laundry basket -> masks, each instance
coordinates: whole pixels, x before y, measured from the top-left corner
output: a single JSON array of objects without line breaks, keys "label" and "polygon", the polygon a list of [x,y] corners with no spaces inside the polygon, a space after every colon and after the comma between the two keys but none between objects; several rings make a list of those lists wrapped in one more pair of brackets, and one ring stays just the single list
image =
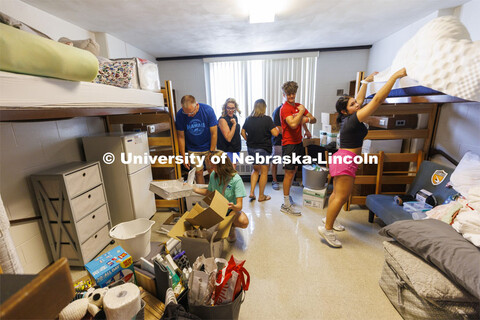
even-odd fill
[{"label": "laundry basket", "polygon": [[147,256],[149,253],[151,248],[150,244],[151,232],[151,228],[155,222],[144,218],[143,218],[121,223],[113,227],[110,231],[110,236],[118,242],[125,251],[131,255],[133,260],[136,261],[143,257]]}]

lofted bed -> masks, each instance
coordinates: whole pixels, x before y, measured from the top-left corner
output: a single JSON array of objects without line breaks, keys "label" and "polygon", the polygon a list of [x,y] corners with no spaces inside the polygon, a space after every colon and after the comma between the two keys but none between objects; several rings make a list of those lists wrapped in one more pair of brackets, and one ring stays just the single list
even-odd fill
[{"label": "lofted bed", "polygon": [[[441,106],[448,103],[462,103],[475,102],[448,95],[442,93],[422,86],[395,87],[384,102],[372,116],[383,116],[406,115],[414,114],[419,115],[425,115],[428,119],[425,128],[407,129],[395,129],[369,130],[365,139],[374,140],[388,140],[399,139],[406,140],[410,143],[411,139],[423,139],[423,143],[421,149],[425,160],[430,159],[433,155],[442,153],[434,148],[435,137],[438,127],[438,122],[440,118]],[[367,170],[362,171],[356,176],[354,192],[345,206],[345,210],[350,210],[350,204],[366,205],[366,195],[374,193],[375,187],[374,185],[378,185],[376,178],[377,169],[371,172]],[[373,97],[374,93],[385,83],[383,82],[373,83],[369,87],[370,93],[366,99],[367,104]],[[404,171],[410,171],[407,164],[405,164]],[[450,162],[455,162],[454,158],[450,160],[448,155],[445,155]],[[376,87],[377,90],[372,90],[371,87]],[[403,152],[409,152],[405,148]],[[402,192],[394,191],[397,194]]]},{"label": "lofted bed", "polygon": [[[67,119],[77,117],[102,117],[107,132],[119,131],[118,125],[122,126],[126,124],[142,126],[156,124],[162,128],[159,136],[148,136],[149,147],[159,149],[168,154],[178,154],[178,149],[174,119],[175,110],[172,85],[171,81],[165,81],[165,86],[159,93],[145,90],[121,88],[109,85],[80,81],[73,81],[0,71],[0,122],[17,122],[40,121]],[[168,165],[152,164],[153,180],[177,179],[181,177],[181,167],[175,164]],[[156,198],[156,208],[178,208],[180,212],[184,212],[184,203],[179,200],[167,200]],[[30,218],[18,219],[10,222],[24,222],[39,219],[39,216]]]},{"label": "lofted bed", "polygon": [[164,94],[144,90],[120,88],[108,85],[85,82],[79,82],[35,76],[0,71],[0,121],[14,121],[48,119],[57,119],[84,116],[102,116],[118,114],[143,113],[159,112],[168,113],[168,106],[165,108]]}]

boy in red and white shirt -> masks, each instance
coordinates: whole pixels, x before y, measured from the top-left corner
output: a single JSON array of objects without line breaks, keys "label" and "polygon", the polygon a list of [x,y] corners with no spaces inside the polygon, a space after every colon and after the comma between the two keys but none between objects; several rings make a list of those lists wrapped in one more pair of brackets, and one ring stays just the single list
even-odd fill
[{"label": "boy in red and white shirt", "polygon": [[[283,96],[286,100],[280,111],[280,117],[282,129],[282,156],[290,156],[292,160],[294,155],[299,156],[304,156],[304,149],[302,141],[302,126],[307,123],[316,123],[316,118],[311,115],[302,104],[295,102],[296,95],[298,88],[298,84],[293,81],[288,81],[282,85]],[[296,167],[301,167],[301,164],[291,164],[284,164],[284,169],[285,173],[283,182],[284,198],[284,203],[281,207],[282,212],[294,215],[301,215],[301,212],[294,209],[290,201],[289,192],[295,173]]]}]

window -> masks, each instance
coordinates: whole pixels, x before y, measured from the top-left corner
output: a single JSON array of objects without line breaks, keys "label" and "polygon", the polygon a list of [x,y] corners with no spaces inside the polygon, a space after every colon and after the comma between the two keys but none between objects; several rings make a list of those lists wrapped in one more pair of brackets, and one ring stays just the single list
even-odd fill
[{"label": "window", "polygon": [[267,104],[267,114],[271,116],[275,108],[282,104],[282,84],[287,81],[296,81],[299,86],[296,98],[297,102],[304,104],[306,108],[314,114],[315,86],[317,59],[318,53],[308,53],[295,57],[288,55],[269,56],[245,57],[237,57],[237,60],[230,59],[204,59],[207,89],[207,101],[214,109],[217,116],[221,115],[223,104],[227,98],[231,97],[236,99],[242,112],[238,117],[241,124],[252,111],[254,102],[258,99],[264,99]]}]

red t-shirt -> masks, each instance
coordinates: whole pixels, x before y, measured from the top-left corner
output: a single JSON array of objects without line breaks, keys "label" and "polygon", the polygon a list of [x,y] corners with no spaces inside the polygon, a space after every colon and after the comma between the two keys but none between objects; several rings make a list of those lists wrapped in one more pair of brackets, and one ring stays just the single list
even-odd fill
[{"label": "red t-shirt", "polygon": [[[286,119],[289,116],[295,116],[298,112],[298,106],[302,104],[298,103],[295,103],[295,106],[290,105],[287,101],[282,105],[280,112],[281,123],[282,129],[282,145],[297,144],[302,143],[302,125],[300,125],[295,129],[292,128],[287,124]],[[306,108],[304,113],[305,117],[309,113]]]}]

